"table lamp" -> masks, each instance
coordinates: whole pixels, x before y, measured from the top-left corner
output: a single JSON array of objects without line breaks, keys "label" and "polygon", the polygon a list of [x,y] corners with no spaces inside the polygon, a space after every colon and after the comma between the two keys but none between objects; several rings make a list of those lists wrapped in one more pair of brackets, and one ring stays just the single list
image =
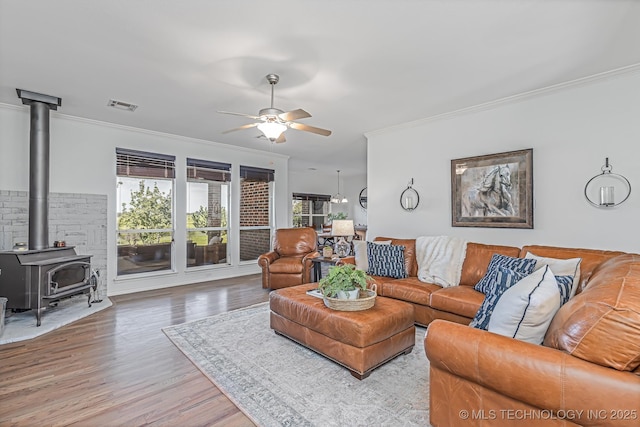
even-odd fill
[{"label": "table lamp", "polygon": [[337,255],[342,258],[350,254],[350,245],[346,240],[345,242],[345,237],[349,236],[353,236],[355,233],[353,220],[332,220],[332,236],[339,237],[339,240],[335,243],[334,250]]}]

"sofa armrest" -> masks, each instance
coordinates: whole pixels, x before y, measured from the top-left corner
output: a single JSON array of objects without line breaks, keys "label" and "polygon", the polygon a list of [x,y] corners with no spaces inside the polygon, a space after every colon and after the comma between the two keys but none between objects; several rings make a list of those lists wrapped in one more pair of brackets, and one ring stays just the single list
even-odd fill
[{"label": "sofa armrest", "polygon": [[279,256],[277,252],[273,251],[263,254],[261,254],[258,259],[258,263],[263,269],[268,268],[269,265],[277,259],[279,258]]},{"label": "sofa armrest", "polygon": [[[587,426],[610,425],[636,425],[640,417],[640,377],[631,372],[619,371],[591,363],[555,349],[532,344],[462,325],[441,320],[436,320],[429,325],[424,344],[431,367],[461,378],[534,407],[556,411],[585,411],[577,423]],[[624,415],[627,410],[628,419],[614,420],[615,415]],[[587,416],[598,410],[597,416]]]},{"label": "sofa armrest", "polygon": [[314,258],[321,256],[318,251],[313,251],[304,256],[302,260],[303,266],[303,284],[312,282],[312,271],[314,267],[312,260]]},{"label": "sofa armrest", "polygon": [[340,261],[335,265],[345,264],[349,264],[356,265],[355,256],[349,256],[345,257],[340,259]]},{"label": "sofa armrest", "polygon": [[314,251],[309,253],[304,256],[302,262],[306,265],[307,265],[311,266],[312,264],[311,258],[315,258],[320,256],[320,253],[318,251]]}]

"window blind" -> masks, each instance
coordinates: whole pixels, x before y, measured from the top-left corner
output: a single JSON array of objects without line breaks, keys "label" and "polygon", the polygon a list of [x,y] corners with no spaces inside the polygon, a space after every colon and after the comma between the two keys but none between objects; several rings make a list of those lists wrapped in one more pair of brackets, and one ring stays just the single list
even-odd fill
[{"label": "window blind", "polygon": [[274,181],[275,170],[240,165],[240,178],[244,179],[248,181],[266,182],[270,182]]},{"label": "window blind", "polygon": [[140,151],[120,148],[116,148],[116,174],[119,176],[125,176],[157,178],[175,178],[175,156]]},{"label": "window blind", "polygon": [[304,200],[308,201],[329,202],[332,196],[328,195],[315,194],[301,193],[293,193],[293,200]]},{"label": "window blind", "polygon": [[197,159],[187,158],[187,178],[192,179],[198,179],[222,182],[231,182],[231,164]]}]

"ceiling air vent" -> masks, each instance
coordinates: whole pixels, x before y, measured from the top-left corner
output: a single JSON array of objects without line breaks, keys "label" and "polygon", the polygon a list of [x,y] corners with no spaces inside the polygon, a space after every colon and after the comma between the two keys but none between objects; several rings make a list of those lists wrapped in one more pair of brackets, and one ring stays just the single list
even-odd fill
[{"label": "ceiling air vent", "polygon": [[138,108],[138,105],[133,104],[121,101],[110,99],[107,106],[112,107],[118,109],[125,110],[133,112],[134,111]]}]

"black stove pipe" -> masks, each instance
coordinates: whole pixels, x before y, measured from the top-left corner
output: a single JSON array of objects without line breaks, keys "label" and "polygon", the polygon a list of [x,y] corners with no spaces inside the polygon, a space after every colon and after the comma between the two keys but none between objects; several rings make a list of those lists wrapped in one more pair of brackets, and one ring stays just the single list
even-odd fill
[{"label": "black stove pipe", "polygon": [[23,103],[30,106],[30,158],[29,183],[29,250],[41,250],[49,247],[48,236],[49,175],[50,141],[50,109],[56,110],[61,104],[61,98],[54,97],[17,89],[18,97],[22,99]]}]

